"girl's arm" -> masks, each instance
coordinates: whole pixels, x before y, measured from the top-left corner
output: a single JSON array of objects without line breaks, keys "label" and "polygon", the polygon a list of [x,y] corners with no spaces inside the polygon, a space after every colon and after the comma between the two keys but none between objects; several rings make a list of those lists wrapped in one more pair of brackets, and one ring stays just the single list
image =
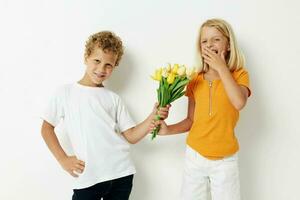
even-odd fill
[{"label": "girl's arm", "polygon": [[228,68],[226,67],[219,69],[218,73],[223,83],[226,93],[232,104],[237,110],[241,110],[246,104],[248,97],[249,93],[248,89],[244,86],[242,86],[238,85],[232,76]]},{"label": "girl's arm", "polygon": [[161,128],[158,134],[161,135],[169,135],[183,133],[189,131],[193,123],[194,114],[195,106],[195,102],[193,98],[189,96],[188,101],[188,108],[187,117],[183,120],[175,124],[171,125],[168,126],[164,121],[160,121],[155,124],[155,125],[160,124],[161,126]]},{"label": "girl's arm", "polygon": [[226,64],[225,57],[225,51],[221,52],[221,55],[219,55],[214,52],[208,48],[205,48],[203,54],[204,62],[208,64],[213,69],[217,71],[223,84],[228,97],[230,100],[232,104],[237,110],[241,110],[246,104],[249,93],[248,89],[246,87],[238,85],[232,76]]}]

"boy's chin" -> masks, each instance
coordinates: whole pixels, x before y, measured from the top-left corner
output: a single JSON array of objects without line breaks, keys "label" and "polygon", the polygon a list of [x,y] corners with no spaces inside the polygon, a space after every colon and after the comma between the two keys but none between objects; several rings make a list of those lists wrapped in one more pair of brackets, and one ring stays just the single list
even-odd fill
[{"label": "boy's chin", "polygon": [[103,79],[99,80],[92,80],[93,84],[98,85],[98,86],[103,84],[103,81],[106,79]]}]

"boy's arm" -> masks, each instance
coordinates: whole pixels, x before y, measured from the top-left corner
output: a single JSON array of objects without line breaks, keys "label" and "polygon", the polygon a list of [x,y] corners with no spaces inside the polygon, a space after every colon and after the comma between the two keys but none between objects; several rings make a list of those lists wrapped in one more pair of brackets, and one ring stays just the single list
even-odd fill
[{"label": "boy's arm", "polygon": [[129,143],[134,144],[141,140],[144,137],[148,134],[149,130],[149,126],[151,123],[153,118],[151,113],[145,120],[134,127],[131,128],[123,132],[123,134],[125,138]]},{"label": "boy's arm", "polygon": [[45,121],[43,121],[41,133],[42,133],[42,136],[48,147],[58,162],[59,162],[67,157],[67,155],[64,151],[59,143],[58,139],[54,131],[54,128],[56,128],[49,123]]},{"label": "boy's arm", "polygon": [[141,140],[144,137],[151,131],[150,126],[151,128],[151,125],[155,119],[157,114],[159,115],[161,119],[166,119],[168,116],[168,111],[170,106],[165,107],[157,109],[157,105],[156,103],[152,112],[145,120],[134,127],[131,128],[123,132],[123,134],[125,138],[129,143],[134,144]]},{"label": "boy's arm", "polygon": [[75,177],[79,177],[78,176],[74,171],[80,173],[82,173],[84,169],[84,162],[79,160],[74,156],[68,156],[63,149],[59,143],[58,139],[54,131],[55,127],[51,125],[51,124],[44,120],[42,125],[42,129],[41,130],[42,136],[48,147],[56,159],[63,168],[70,174]]}]

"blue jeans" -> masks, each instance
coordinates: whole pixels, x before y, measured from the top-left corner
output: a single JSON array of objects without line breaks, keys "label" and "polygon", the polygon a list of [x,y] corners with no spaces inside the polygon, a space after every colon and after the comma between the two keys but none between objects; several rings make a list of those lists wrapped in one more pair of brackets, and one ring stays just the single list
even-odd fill
[{"label": "blue jeans", "polygon": [[72,200],[101,200],[102,197],[103,199],[104,200],[128,200],[131,192],[133,179],[133,175],[128,175],[130,176],[123,177],[116,179],[99,183],[90,187],[82,189],[74,189]]}]

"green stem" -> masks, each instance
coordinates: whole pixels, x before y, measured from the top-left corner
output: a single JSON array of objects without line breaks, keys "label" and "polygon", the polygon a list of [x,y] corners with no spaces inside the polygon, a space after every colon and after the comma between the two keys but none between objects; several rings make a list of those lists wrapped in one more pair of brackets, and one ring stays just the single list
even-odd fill
[{"label": "green stem", "polygon": [[[151,133],[152,135],[151,140],[153,140],[157,135],[160,129],[160,125],[156,127],[155,128]],[[159,115],[156,115],[155,121],[156,120],[157,121],[161,119]]]}]

